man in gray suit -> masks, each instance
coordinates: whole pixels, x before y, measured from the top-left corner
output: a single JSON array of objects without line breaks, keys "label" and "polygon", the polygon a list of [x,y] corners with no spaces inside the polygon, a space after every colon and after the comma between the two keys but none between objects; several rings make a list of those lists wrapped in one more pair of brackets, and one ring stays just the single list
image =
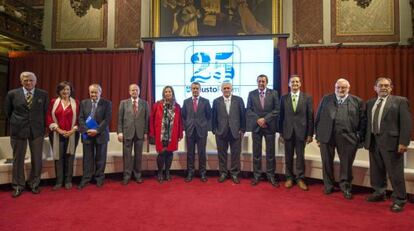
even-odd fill
[{"label": "man in gray suit", "polygon": [[45,126],[47,109],[49,102],[48,93],[41,89],[35,87],[37,79],[34,73],[30,72],[22,72],[20,76],[20,80],[23,87],[11,90],[7,94],[5,102],[5,109],[6,115],[10,123],[10,136],[13,153],[12,185],[13,189],[12,197],[16,197],[20,196],[25,186],[24,161],[28,142],[31,154],[31,171],[29,181],[29,186],[33,194],[40,193],[39,185],[40,181],[42,166],[42,155],[43,143],[45,132]]},{"label": "man in gray suit", "polygon": [[194,176],[195,147],[197,144],[197,150],[199,157],[199,168],[200,178],[202,182],[207,182],[206,171],[206,144],[208,132],[208,125],[210,121],[211,117],[211,108],[209,100],[200,96],[200,83],[196,82],[191,83],[192,96],[184,101],[181,113],[182,116],[186,134],[187,156],[187,177],[185,178],[185,182],[191,182]]},{"label": "man in gray suit", "polygon": [[374,88],[378,96],[367,101],[367,112],[368,124],[365,139],[365,147],[370,151],[370,179],[372,187],[375,190],[373,194],[367,197],[367,201],[372,202],[384,201],[386,197],[387,181],[386,176],[388,175],[390,181],[393,189],[393,203],[390,209],[394,212],[398,212],[402,211],[407,200],[404,176],[404,155],[410,142],[410,134],[412,126],[412,119],[407,98],[404,97],[391,95],[392,87],[392,81],[388,78],[381,77],[376,80]]},{"label": "man in gray suit", "polygon": [[[297,184],[302,190],[307,191],[308,187],[304,181],[305,165],[304,153],[305,145],[312,142],[314,129],[312,97],[300,91],[301,85],[301,78],[297,75],[292,75],[289,81],[289,85],[291,92],[281,97],[281,105],[279,121],[279,127],[281,136],[280,139],[284,143],[285,153],[285,165],[286,177],[285,188],[291,188],[295,180]],[[296,171],[297,175],[296,180],[293,169],[294,155],[296,150]]]},{"label": "man in gray suit", "polygon": [[217,98],[213,101],[212,114],[212,131],[215,135],[219,161],[219,168],[220,176],[218,180],[221,183],[225,181],[228,175],[227,164],[227,151],[230,144],[231,151],[231,166],[230,173],[235,184],[239,184],[240,182],[238,175],[240,171],[241,140],[244,135],[246,124],[244,103],[242,98],[238,96],[232,95],[232,84],[228,82],[224,82],[221,86],[221,89],[223,96]]},{"label": "man in gray suit", "polygon": [[[132,98],[126,99],[121,101],[119,106],[118,121],[118,128],[117,130],[119,142],[123,142],[123,162],[124,166],[123,173],[123,179],[122,184],[127,185],[133,174],[137,183],[142,183],[141,172],[141,165],[143,146],[144,140],[147,140],[149,117],[149,111],[147,102],[139,98],[140,90],[139,86],[136,84],[131,84],[129,87],[129,93]],[[132,149],[134,149],[134,160],[132,157]]]},{"label": "man in gray suit", "polygon": [[247,104],[247,122],[252,130],[253,148],[253,178],[251,182],[252,186],[258,184],[262,174],[262,142],[264,136],[266,145],[266,173],[268,181],[275,187],[278,187],[279,185],[275,178],[275,167],[276,163],[275,156],[275,134],[277,130],[277,124],[279,113],[279,100],[277,91],[267,88],[268,78],[266,75],[262,74],[257,77],[258,89],[254,90],[249,93]]},{"label": "man in gray suit", "polygon": [[363,102],[359,97],[349,94],[350,84],[346,79],[340,78],[335,85],[335,94],[324,95],[319,105],[315,121],[316,137],[321,153],[323,169],[323,179],[325,187],[324,194],[330,194],[333,192],[335,179],[334,180],[333,168],[335,152],[336,147],[340,161],[340,187],[346,199],[352,199],[351,184],[353,178],[352,171],[352,167],[357,149],[359,148],[363,141],[366,128],[365,106]]},{"label": "man in gray suit", "polygon": [[[101,97],[102,91],[100,84],[93,84],[89,86],[89,91],[90,99],[83,100],[80,105],[79,126],[82,135],[83,149],[83,175],[80,183],[77,189],[82,189],[91,181],[93,176],[95,177],[97,187],[102,187],[104,183],[105,174],[104,176],[107,154],[107,145],[109,141],[109,124],[111,120],[112,112],[112,102]],[[89,127],[88,124],[89,119],[95,120],[97,124],[97,127]]]}]

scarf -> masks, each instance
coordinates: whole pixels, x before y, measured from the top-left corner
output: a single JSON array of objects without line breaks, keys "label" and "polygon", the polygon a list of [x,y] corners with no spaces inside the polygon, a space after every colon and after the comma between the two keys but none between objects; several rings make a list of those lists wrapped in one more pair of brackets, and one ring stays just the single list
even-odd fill
[{"label": "scarf", "polygon": [[166,103],[164,100],[163,105],[163,113],[161,131],[161,141],[164,147],[167,147],[169,143],[171,140],[171,136],[174,123],[175,111],[175,103],[169,104],[171,103]]},{"label": "scarf", "polygon": [[[53,145],[53,156],[55,160],[59,160],[59,133],[55,130],[53,136],[54,142],[55,140],[55,145]],[[67,154],[74,155],[75,153],[75,133],[73,133],[70,137],[69,135],[69,140],[66,152]],[[71,127],[73,128],[75,125],[77,116],[76,111],[77,105],[75,100],[71,97],[70,98],[70,105],[72,109],[73,113],[72,119],[72,123]],[[51,113],[54,123],[58,124],[57,119],[55,115],[55,112],[61,101],[61,97],[58,97],[55,101]]]}]

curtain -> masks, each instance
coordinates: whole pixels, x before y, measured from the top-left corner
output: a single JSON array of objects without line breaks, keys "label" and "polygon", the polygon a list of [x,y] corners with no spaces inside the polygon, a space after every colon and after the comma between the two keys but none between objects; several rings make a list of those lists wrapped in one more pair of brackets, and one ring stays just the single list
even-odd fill
[{"label": "curtain", "polygon": [[[387,77],[392,79],[394,86],[392,93],[396,95],[407,97],[410,102],[411,113],[414,113],[414,92],[412,88],[414,87],[414,48],[407,46],[379,46],[371,47],[335,47],[301,48],[289,48],[289,75],[294,74],[299,74],[302,78],[302,90],[313,96],[315,111],[319,102],[323,95],[334,92],[334,85],[337,79],[341,77],[346,78],[351,84],[350,93],[358,96],[365,100],[376,96],[373,88],[376,78],[381,77]],[[414,131],[410,136],[414,139]]]},{"label": "curtain", "polygon": [[[141,88],[141,92],[148,92],[147,80],[142,87],[142,65],[143,51],[112,52],[75,52],[9,52],[9,90],[21,86],[19,77],[21,72],[26,71],[30,71],[35,73],[37,77],[37,83],[36,87],[41,88],[49,92],[49,97],[52,98],[56,97],[56,88],[58,83],[62,81],[69,81],[73,85],[76,99],[80,100],[89,98],[88,86],[93,83],[97,83],[101,85],[102,89],[102,97],[112,101],[112,120],[110,126],[110,131],[116,131],[118,110],[120,100],[130,97],[128,88],[130,83],[137,83]],[[146,100],[148,96],[145,94],[140,97]]]}]

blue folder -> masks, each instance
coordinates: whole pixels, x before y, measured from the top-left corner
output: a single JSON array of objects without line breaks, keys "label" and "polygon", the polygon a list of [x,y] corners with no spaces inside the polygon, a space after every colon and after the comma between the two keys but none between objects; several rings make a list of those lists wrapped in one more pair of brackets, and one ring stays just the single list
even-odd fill
[{"label": "blue folder", "polygon": [[[87,128],[90,129],[97,129],[99,125],[98,124],[96,120],[89,116],[86,120],[85,123]],[[82,135],[84,139],[87,139],[88,137],[87,133],[83,133]]]}]

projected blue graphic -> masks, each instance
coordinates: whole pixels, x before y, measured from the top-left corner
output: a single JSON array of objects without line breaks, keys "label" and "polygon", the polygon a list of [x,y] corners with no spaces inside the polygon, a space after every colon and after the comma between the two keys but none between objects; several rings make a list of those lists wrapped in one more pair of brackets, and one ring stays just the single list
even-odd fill
[{"label": "projected blue graphic", "polygon": [[210,58],[210,54],[203,52],[196,52],[191,57],[191,61],[194,65],[196,69],[194,71],[193,75],[190,80],[190,82],[194,82],[207,83],[212,77],[219,82],[230,82],[233,80],[235,72],[234,69],[233,64],[227,62],[232,62],[231,58],[234,52],[216,52],[214,55],[214,59]]},{"label": "projected blue graphic", "polygon": [[201,96],[209,99],[211,103],[217,97],[221,96],[221,84],[224,82],[230,82],[233,86],[233,94],[240,96],[247,102],[247,98],[249,91],[257,88],[256,77],[261,74],[266,74],[269,78],[269,86],[273,85],[273,56],[274,47],[272,39],[261,39],[259,40],[220,40],[198,41],[157,41],[155,44],[155,97],[158,101],[162,96],[162,89],[167,85],[171,85],[174,89],[177,102],[182,104],[183,100],[191,96],[191,82],[199,82],[201,85]]}]

